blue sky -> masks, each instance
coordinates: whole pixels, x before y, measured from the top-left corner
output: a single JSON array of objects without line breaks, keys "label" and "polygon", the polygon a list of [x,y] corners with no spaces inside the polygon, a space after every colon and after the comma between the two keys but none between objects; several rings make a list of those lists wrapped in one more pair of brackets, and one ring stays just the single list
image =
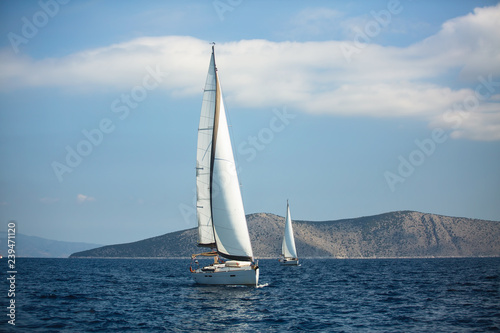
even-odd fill
[{"label": "blue sky", "polygon": [[48,0],[19,2],[8,0],[0,3],[0,155],[0,216],[4,224],[16,219],[19,233],[60,240],[109,244],[133,241],[195,226],[195,163],[198,120],[212,42],[216,42],[216,56],[228,113],[246,213],[269,212],[284,216],[288,198],[293,219],[322,221],[370,215],[401,209],[500,221],[500,7],[497,1],[248,1],[86,1]]}]

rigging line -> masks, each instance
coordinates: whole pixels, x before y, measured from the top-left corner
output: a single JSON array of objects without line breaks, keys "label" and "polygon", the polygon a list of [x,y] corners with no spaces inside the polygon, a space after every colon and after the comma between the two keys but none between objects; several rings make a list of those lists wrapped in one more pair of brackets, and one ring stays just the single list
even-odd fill
[{"label": "rigging line", "polygon": [[209,148],[211,152],[211,149],[212,143],[211,141],[208,147],[207,147],[203,155],[202,160],[204,160],[206,156],[209,151]]}]

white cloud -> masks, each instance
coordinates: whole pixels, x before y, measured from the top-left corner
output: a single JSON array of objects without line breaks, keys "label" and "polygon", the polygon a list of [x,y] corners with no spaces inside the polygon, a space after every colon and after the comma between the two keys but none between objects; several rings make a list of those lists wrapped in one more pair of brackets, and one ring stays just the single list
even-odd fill
[{"label": "white cloud", "polygon": [[446,68],[456,67],[461,69],[461,78],[475,81],[478,75],[485,75],[489,74],[500,75],[500,4],[494,7],[476,8],[473,13],[460,17],[455,18],[444,23],[441,30],[437,34],[430,37],[421,42],[414,45],[408,49],[409,52],[429,60]]},{"label": "white cloud", "polygon": [[485,112],[471,112],[467,118],[464,117],[464,120],[460,127],[452,130],[451,135],[452,138],[465,138],[475,140],[489,141],[500,140],[500,112],[489,113]]},{"label": "white cloud", "polygon": [[85,202],[92,202],[96,200],[94,197],[88,196],[82,194],[78,194],[77,197],[77,203],[81,204]]},{"label": "white cloud", "polygon": [[[313,113],[384,117],[416,116],[454,131],[454,137],[487,140],[498,140],[495,130],[500,126],[500,106],[490,98],[500,91],[500,4],[494,7],[476,8],[473,13],[447,21],[438,33],[420,42],[407,47],[394,47],[360,43],[355,41],[293,42],[274,42],[263,40],[244,40],[216,45],[217,62],[226,98],[231,106],[268,108],[283,105],[299,111]],[[190,37],[170,36],[141,38],[103,48],[84,51],[64,57],[38,60],[17,57],[6,51],[0,53],[0,89],[5,91],[35,86],[50,86],[76,90],[111,89],[126,91],[141,83],[148,66],[168,73],[161,86],[171,94],[177,96],[201,95],[209,59],[210,47],[209,42]],[[489,77],[491,82],[488,98],[481,99],[473,111],[474,115],[463,120],[459,129],[437,120],[454,105],[460,104],[470,96],[474,96],[476,87],[481,84],[479,77]],[[341,14],[336,12],[319,13],[312,10],[303,14],[300,24],[318,27],[317,23],[332,19]],[[345,46],[353,50],[350,62],[346,61]]]},{"label": "white cloud", "polygon": [[467,95],[461,103],[457,103],[454,107],[439,115],[434,116],[430,122],[430,126],[437,128],[442,128],[451,131],[450,137],[456,139],[466,139],[486,141],[500,140],[500,103],[495,101],[500,95],[491,97],[492,102],[483,103],[481,104],[473,91],[469,91]]}]

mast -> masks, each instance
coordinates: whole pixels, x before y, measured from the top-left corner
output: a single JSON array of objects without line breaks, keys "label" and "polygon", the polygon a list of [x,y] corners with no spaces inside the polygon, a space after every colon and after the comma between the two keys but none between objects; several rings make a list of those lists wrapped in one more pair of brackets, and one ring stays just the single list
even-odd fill
[{"label": "mast", "polygon": [[[211,59],[213,59],[213,73],[215,80],[215,90],[214,113],[214,119],[212,135],[211,157],[210,164],[210,180],[209,184],[210,194],[210,213],[213,220],[212,202],[214,185],[213,180],[213,174],[215,157],[217,136],[218,135],[220,107],[219,109],[220,102],[219,93],[219,83],[217,75],[217,70],[215,62],[215,53],[214,49],[215,43],[213,43],[212,48],[212,54]],[[212,232],[214,235],[214,243],[216,246],[215,237],[215,228],[212,222]]]}]

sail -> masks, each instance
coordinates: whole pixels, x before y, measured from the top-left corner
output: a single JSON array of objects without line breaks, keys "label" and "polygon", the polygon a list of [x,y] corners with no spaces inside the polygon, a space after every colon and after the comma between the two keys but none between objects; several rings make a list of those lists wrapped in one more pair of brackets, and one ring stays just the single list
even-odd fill
[{"label": "sail", "polygon": [[198,133],[198,140],[196,172],[197,196],[198,242],[198,246],[216,247],[219,254],[227,258],[238,260],[253,260],[253,254],[234,160],[220,84],[217,74],[213,47],[212,54],[205,86]]},{"label": "sail", "polygon": [[216,73],[217,94],[216,97],[216,109],[213,145],[213,162],[211,194],[212,217],[217,248],[218,253],[227,258],[238,260],[253,260],[253,254],[245,215],[236,168],[229,133],[223,99],[219,79]]},{"label": "sail", "polygon": [[287,212],[285,226],[285,231],[282,246],[282,253],[285,258],[297,258],[297,254],[295,244],[292,225],[289,206],[287,201]]},{"label": "sail", "polygon": [[215,240],[213,231],[212,220],[210,196],[210,186],[212,151],[213,128],[214,122],[216,98],[216,74],[214,53],[212,53],[204,90],[198,133],[196,172],[197,202],[196,200],[197,209],[198,231],[198,246],[209,247],[215,247]]}]

